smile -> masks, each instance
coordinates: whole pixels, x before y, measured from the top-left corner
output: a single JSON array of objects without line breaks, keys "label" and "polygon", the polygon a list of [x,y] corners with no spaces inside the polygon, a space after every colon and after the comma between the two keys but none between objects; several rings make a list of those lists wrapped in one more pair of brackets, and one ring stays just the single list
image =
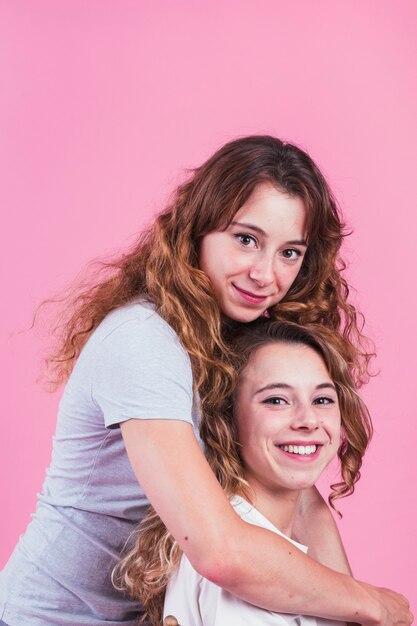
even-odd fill
[{"label": "smile", "polygon": [[264,296],[255,294],[251,292],[244,290],[238,287],[233,283],[232,284],[232,285],[239,295],[248,302],[252,303],[257,304],[263,303],[267,298],[269,296]]},{"label": "smile", "polygon": [[296,462],[307,462],[315,460],[320,455],[320,451],[323,445],[317,442],[316,443],[306,444],[277,444],[276,446],[281,452],[284,455],[289,459],[291,459]]},{"label": "smile", "polygon": [[314,445],[283,445],[277,446],[285,452],[302,455],[310,455],[315,453],[317,449],[317,445],[313,444]]}]

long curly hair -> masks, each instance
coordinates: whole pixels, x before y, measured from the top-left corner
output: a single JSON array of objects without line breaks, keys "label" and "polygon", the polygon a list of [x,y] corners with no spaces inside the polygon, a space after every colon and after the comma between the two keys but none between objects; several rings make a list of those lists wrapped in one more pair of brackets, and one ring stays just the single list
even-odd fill
[{"label": "long curly hair", "polygon": [[[237,374],[237,388],[241,376],[253,355],[261,348],[272,343],[307,345],[322,357],[337,392],[341,416],[341,440],[338,452],[341,478],[340,482],[331,485],[330,506],[336,510],[334,503],[335,499],[351,495],[359,478],[362,459],[372,435],[372,424],[367,408],[357,392],[351,370],[343,355],[343,337],[321,325],[301,326],[292,322],[283,322],[261,319],[236,329],[229,341],[233,353],[232,364]],[[152,507],[134,533],[132,547],[114,571],[114,583],[120,589],[128,592],[132,598],[140,599],[151,624],[157,626],[161,624],[165,590],[170,577],[179,563],[182,551]],[[203,414],[200,430],[206,449],[206,458],[227,496],[240,495],[251,501],[251,491],[245,479],[245,470],[240,451],[239,439],[233,407],[235,392],[224,396],[218,412]]]},{"label": "long curly hair", "polygon": [[89,336],[109,312],[141,296],[154,303],[157,311],[175,331],[191,359],[195,386],[200,395],[203,411],[223,396],[234,382],[234,372],[229,362],[229,349],[222,336],[222,317],[207,276],[199,267],[199,249],[202,238],[211,231],[225,229],[259,183],[269,182],[284,192],[302,199],[307,209],[307,250],[300,272],[283,300],[268,311],[270,318],[292,320],[303,324],[312,323],[322,324],[341,333],[344,338],[344,356],[355,373],[358,382],[366,379],[368,363],[371,353],[362,334],[362,318],[353,305],[348,302],[349,288],[341,273],[345,266],[338,253],[346,232],[336,202],[322,174],[308,154],[296,146],[271,136],[248,136],[227,143],[201,166],[193,170],[188,180],[177,188],[169,204],[129,250],[116,259],[101,263],[91,279],[75,286],[65,299],[62,313],[55,331],[55,347],[48,361],[53,381],[57,384],[65,381]]}]

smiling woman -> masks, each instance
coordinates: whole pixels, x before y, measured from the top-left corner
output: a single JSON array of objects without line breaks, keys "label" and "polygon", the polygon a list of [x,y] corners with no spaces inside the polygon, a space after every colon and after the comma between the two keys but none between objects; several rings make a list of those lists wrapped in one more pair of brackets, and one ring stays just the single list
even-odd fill
[{"label": "smiling woman", "polygon": [[245,469],[246,480],[257,493],[256,504],[281,530],[286,527],[283,522],[275,519],[280,510],[275,499],[278,490],[300,490],[312,486],[337,452],[340,442],[340,413],[337,393],[321,356],[307,345],[275,342],[265,345],[256,351],[241,374],[235,400],[235,419],[241,456]]},{"label": "smiling woman", "polygon": [[283,192],[270,183],[260,183],[236,214],[225,230],[217,230],[206,235],[201,243],[200,260],[201,269],[209,276],[213,291],[226,317],[241,322],[252,321],[284,298],[299,272],[306,249],[306,208],[302,199]]}]

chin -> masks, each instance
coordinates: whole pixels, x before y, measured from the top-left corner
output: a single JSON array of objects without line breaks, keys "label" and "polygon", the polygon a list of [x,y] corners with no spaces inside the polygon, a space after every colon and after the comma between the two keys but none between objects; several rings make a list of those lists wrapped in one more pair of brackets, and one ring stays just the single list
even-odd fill
[{"label": "chin", "polygon": [[228,318],[236,322],[243,323],[249,323],[254,321],[263,316],[264,311],[256,311],[248,309],[246,310],[239,310],[233,309],[235,310],[226,311],[225,314]]},{"label": "chin", "polygon": [[316,481],[310,478],[306,478],[305,480],[301,479],[297,481],[296,481],[291,485],[290,489],[298,491],[308,489],[314,486]]}]

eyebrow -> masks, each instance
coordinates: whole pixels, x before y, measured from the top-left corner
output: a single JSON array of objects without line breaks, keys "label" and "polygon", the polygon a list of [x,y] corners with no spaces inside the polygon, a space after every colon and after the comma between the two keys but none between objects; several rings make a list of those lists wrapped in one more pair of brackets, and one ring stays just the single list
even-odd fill
[{"label": "eyebrow", "polygon": [[[254,396],[265,391],[276,389],[285,389],[292,390],[295,388],[285,383],[281,383],[277,382],[278,383],[271,383],[257,390],[253,395]],[[327,389],[331,389],[337,393],[335,385],[331,383],[322,383],[316,386],[314,390]]]},{"label": "eyebrow", "polygon": [[[233,220],[230,224],[232,226],[242,227],[256,232],[263,236],[267,236],[266,232],[262,229],[254,224],[238,222]],[[294,245],[307,246],[306,240],[300,239],[302,240],[293,240],[286,242],[286,245],[291,244],[289,245]]]}]

